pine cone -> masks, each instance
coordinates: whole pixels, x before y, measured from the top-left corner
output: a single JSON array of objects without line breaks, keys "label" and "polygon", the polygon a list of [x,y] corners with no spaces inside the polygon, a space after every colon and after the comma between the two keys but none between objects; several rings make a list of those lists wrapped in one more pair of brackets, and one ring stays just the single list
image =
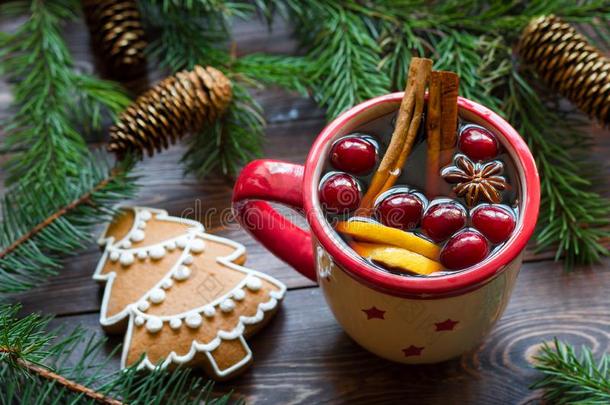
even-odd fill
[{"label": "pine cone", "polygon": [[586,38],[580,34],[569,24],[554,15],[537,17],[531,21],[522,34],[518,48],[518,53],[527,64],[531,64],[547,85],[569,99],[584,112],[604,125],[610,125],[610,60],[588,42]]},{"label": "pine cone", "polygon": [[187,132],[195,132],[203,128],[204,124],[213,122],[227,107],[232,97],[232,90],[230,81],[223,73],[211,67],[195,66],[194,71],[183,71],[164,79],[139,97],[121,114],[117,123],[110,128],[110,142],[107,149],[121,157],[129,150],[142,155],[145,149],[150,156],[173,143]]},{"label": "pine cone", "polygon": [[132,78],[142,74],[146,67],[146,61],[144,53],[147,43],[136,0],[82,0],[83,7],[93,44],[99,55],[103,59],[110,74],[115,77],[122,78]]}]

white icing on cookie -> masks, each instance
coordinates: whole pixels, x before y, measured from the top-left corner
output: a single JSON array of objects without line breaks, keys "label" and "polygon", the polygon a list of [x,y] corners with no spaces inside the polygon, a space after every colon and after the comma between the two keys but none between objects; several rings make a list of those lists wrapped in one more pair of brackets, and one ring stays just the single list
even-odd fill
[{"label": "white icing on cookie", "polygon": [[142,301],[140,301],[137,306],[138,309],[143,312],[147,311],[150,307],[150,303],[148,301],[144,300]]},{"label": "white icing on cookie", "polygon": [[142,326],[144,324],[145,320],[143,317],[138,315],[135,319],[135,324],[138,326]]},{"label": "white icing on cookie", "polygon": [[203,240],[199,239],[194,239],[191,244],[190,247],[190,251],[194,252],[194,253],[198,254],[203,252],[205,248],[205,243]]},{"label": "white icing on cookie", "polygon": [[202,311],[203,311],[204,316],[208,317],[209,318],[213,317],[215,314],[215,310],[214,306],[210,305],[205,305],[207,306],[204,306]]},{"label": "white icing on cookie", "polygon": [[161,287],[165,289],[168,289],[172,287],[173,286],[173,282],[172,280],[168,278],[169,279],[164,280],[162,283]]},{"label": "white icing on cookie", "polygon": [[174,272],[173,277],[175,279],[181,281],[185,280],[189,278],[191,274],[191,270],[187,267],[185,266],[181,266]]},{"label": "white icing on cookie", "polygon": [[155,333],[159,332],[162,328],[163,326],[163,322],[160,318],[156,317],[152,316],[154,317],[149,317],[146,322],[146,329],[151,333]]},{"label": "white icing on cookie", "polygon": [[109,257],[112,262],[117,262],[115,261],[119,260],[120,255],[118,251],[112,251],[109,256]]},{"label": "white icing on cookie", "polygon": [[246,280],[246,287],[250,290],[254,292],[259,291],[262,287],[262,282],[259,277],[251,276]]},{"label": "white icing on cookie", "polygon": [[[158,210],[150,209],[151,215],[161,221],[186,222],[191,228],[183,237],[185,249],[183,258],[174,265],[171,274],[174,284],[179,277],[174,277],[186,268],[188,278],[192,271],[186,266],[194,261],[186,257],[194,241],[200,239],[209,245],[208,240],[225,244],[235,248],[234,252],[225,257],[218,257],[218,262],[225,266],[243,273],[245,278],[232,290],[201,307],[191,309],[187,312],[165,316],[152,316],[140,311],[136,306],[127,306],[127,311],[123,311],[117,316],[107,317],[107,295],[103,299],[101,321],[103,325],[113,325],[125,318],[126,313],[130,311],[132,325],[125,339],[126,343],[120,365],[125,368],[128,364],[128,356],[130,345],[135,344],[132,333],[136,332],[138,324],[147,326],[151,333],[162,333],[165,321],[169,327],[179,329],[186,322],[186,318],[196,314],[207,319],[215,314],[217,305],[222,310],[233,311],[238,323],[227,330],[220,330],[206,343],[193,340],[188,352],[180,353],[171,352],[162,362],[161,367],[190,363],[198,353],[207,356],[215,376],[225,377],[245,366],[252,358],[251,352],[245,341],[244,332],[248,326],[263,321],[267,312],[276,308],[286,289],[283,285],[267,275],[245,268],[235,263],[244,253],[244,247],[236,242],[204,233],[200,224],[193,224],[181,218],[170,217],[165,213],[159,214]],[[241,342],[247,354],[242,360],[227,367],[222,367],[216,363],[212,353],[224,340],[236,340]],[[277,287],[278,291],[265,291],[269,296],[268,301],[257,303],[256,312],[248,315],[238,314],[237,309],[240,296],[245,293],[244,301],[250,291],[263,289],[268,283]],[[158,365],[145,356],[139,368],[153,369]],[[96,270],[95,279],[109,280],[102,272],[104,268],[102,262]],[[132,250],[133,254],[140,258],[140,251],[150,252],[153,246]],[[142,208],[135,208],[137,221],[143,220],[140,216]],[[106,259],[117,246],[109,244]],[[165,288],[165,278],[154,288]],[[193,325],[198,324],[200,328],[204,327],[202,318],[199,323],[192,319]],[[167,249],[168,240],[158,243]],[[258,280],[250,280],[254,276],[258,276]],[[143,296],[148,297],[152,289]],[[195,248],[191,254],[196,255]],[[132,231],[138,228],[135,224]],[[248,280],[250,285],[246,286]]]},{"label": "white icing on cookie", "polygon": [[188,242],[189,238],[185,236],[182,236],[176,240],[176,244],[180,249],[184,249],[186,246]]},{"label": "white icing on cookie", "polygon": [[235,303],[232,299],[228,298],[221,302],[220,307],[221,311],[225,312],[226,313],[231,312],[235,307]]},{"label": "white icing on cookie", "polygon": [[128,240],[126,240],[122,242],[121,245],[122,248],[127,249],[131,248],[132,245],[130,241]]},{"label": "white icing on cookie", "polygon": [[185,265],[189,265],[193,263],[193,256],[189,255],[186,255],[183,260],[182,263]]},{"label": "white icing on cookie", "polygon": [[245,298],[246,294],[244,290],[240,288],[240,289],[235,290],[232,295],[234,300],[238,301],[242,301]]},{"label": "white icing on cookie", "polygon": [[[113,232],[113,222],[107,223],[98,240],[104,248],[104,254],[96,267],[93,277],[96,281],[103,281],[107,283],[102,300],[100,312],[100,323],[104,326],[110,326],[124,322],[126,318],[130,316],[131,311],[137,311],[131,321],[133,323],[135,316],[142,313],[137,307],[138,300],[132,305],[124,305],[120,311],[112,314],[109,313],[109,306],[113,296],[112,280],[123,275],[119,271],[129,271],[132,267],[117,268],[120,263],[113,263],[119,261],[121,254],[127,251],[136,257],[133,266],[147,264],[148,252],[154,246],[136,247],[131,237],[134,232],[150,228],[150,223],[146,224],[146,220],[154,218],[160,221],[188,228],[183,235],[188,243],[197,234],[204,232],[204,227],[199,222],[183,218],[169,216],[166,211],[152,208],[138,207],[117,207],[117,211],[130,212],[134,213],[131,227],[125,236],[118,240]],[[133,245],[129,248],[122,248],[125,241]],[[154,245],[163,245],[170,240],[166,240]],[[126,217],[120,217],[124,225]],[[174,268],[182,263],[174,263]],[[107,267],[112,262],[113,266]],[[144,296],[148,296],[148,290]],[[149,212],[143,214],[144,210]],[[173,236],[172,240],[178,236]],[[112,255],[113,260],[109,260]],[[115,217],[118,221],[119,216]],[[160,318],[165,321],[164,317]]]},{"label": "white icing on cookie", "polygon": [[136,229],[131,233],[129,237],[131,241],[136,242],[140,242],[144,240],[145,239],[145,235],[144,231],[140,229]]},{"label": "white icing on cookie", "polygon": [[165,249],[163,246],[157,245],[158,246],[153,246],[149,251],[149,253],[150,257],[154,260],[158,260],[164,257],[166,253]]},{"label": "white icing on cookie", "polygon": [[185,324],[190,328],[195,329],[201,326],[202,322],[202,318],[198,313],[194,313],[189,315],[185,318]]},{"label": "white icing on cookie", "polygon": [[150,211],[147,210],[143,210],[139,212],[139,216],[141,220],[147,221],[151,219],[152,217],[152,215]]},{"label": "white icing on cookie", "polygon": [[170,241],[165,244],[165,248],[169,251],[174,251],[172,250],[176,249],[176,243],[174,241]]},{"label": "white icing on cookie", "polygon": [[154,304],[158,304],[162,303],[165,299],[166,295],[165,291],[159,288],[154,288],[149,294],[148,299]]},{"label": "white icing on cookie", "polygon": [[129,252],[123,252],[120,256],[120,264],[124,266],[129,266],[134,263],[135,259],[133,254]]}]

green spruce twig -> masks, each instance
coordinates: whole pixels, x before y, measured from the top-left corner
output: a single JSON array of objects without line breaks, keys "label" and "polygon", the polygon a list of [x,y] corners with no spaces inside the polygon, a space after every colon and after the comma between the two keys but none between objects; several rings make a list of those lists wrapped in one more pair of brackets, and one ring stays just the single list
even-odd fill
[{"label": "green spruce twig", "polygon": [[[2,404],[21,403],[33,404],[54,403],[93,403],[113,405],[128,404],[226,404],[230,399],[228,395],[212,399],[212,384],[194,376],[189,370],[180,369],[172,372],[160,369],[145,373],[138,372],[138,363],[123,370],[109,372],[110,362],[118,348],[107,355],[103,355],[105,340],[78,328],[57,338],[58,331],[49,330],[50,318],[32,314],[20,319],[17,315],[19,310],[17,306],[0,305],[0,400]],[[76,359],[70,355],[77,350],[83,355]]]},{"label": "green spruce twig", "polygon": [[555,338],[553,344],[544,344],[539,355],[535,359],[535,368],[545,374],[543,378],[531,386],[532,389],[544,389],[543,399],[549,403],[558,404],[610,404],[610,355],[605,354],[597,362],[592,352],[588,347],[582,347],[580,357],[576,353],[575,348]]},{"label": "green spruce twig", "polygon": [[513,70],[509,82],[509,95],[505,106],[506,112],[520,133],[524,134],[536,161],[537,166],[541,174],[542,197],[538,228],[537,240],[539,249],[555,248],[557,261],[562,257],[568,270],[576,264],[591,264],[599,261],[600,257],[608,255],[608,250],[602,242],[610,236],[610,202],[592,190],[593,169],[586,156],[589,152],[590,136],[581,129],[585,125],[583,121],[555,110],[550,105],[545,105],[540,97],[517,70]]},{"label": "green spruce twig", "polygon": [[368,10],[354,2],[315,1],[306,3],[295,1],[287,1],[285,9],[292,20],[301,44],[307,48],[307,56],[312,65],[313,96],[320,105],[326,107],[328,117],[333,118],[346,109],[365,100],[388,92],[390,85],[389,77],[381,67],[381,47],[379,43],[379,31],[372,16],[374,10]]},{"label": "green spruce twig", "polygon": [[87,154],[86,144],[75,126],[80,121],[99,128],[101,108],[115,112],[125,107],[129,101],[124,92],[115,85],[75,71],[73,61],[61,34],[63,23],[76,17],[73,10],[78,9],[74,1],[66,0],[52,1],[32,0],[11,2],[1,5],[3,14],[14,16],[25,14],[30,16],[15,32],[3,38],[0,44],[0,64],[3,70],[14,83],[13,94],[17,111],[4,128],[7,134],[5,147],[16,152],[6,165],[9,183],[21,183],[46,184],[47,188],[64,188],[63,178],[77,176]]},{"label": "green spruce twig", "polygon": [[146,24],[151,32],[158,33],[149,46],[151,56],[159,60],[161,65],[168,68],[173,72],[191,68],[195,65],[210,65],[223,71],[233,82],[233,99],[225,115],[211,126],[190,138],[188,142],[188,149],[183,158],[186,171],[201,177],[215,171],[230,176],[236,174],[238,167],[261,155],[265,123],[261,107],[247,89],[273,85],[306,94],[310,84],[311,68],[307,60],[300,57],[277,55],[254,54],[237,57],[235,49],[231,49],[230,34],[226,24],[229,19],[250,17],[255,10],[249,1],[215,2],[197,1],[180,4],[168,1],[146,0],[140,2]]},{"label": "green spruce twig", "polygon": [[133,195],[135,188],[135,179],[130,173],[133,164],[129,159],[113,169],[101,154],[92,154],[87,164],[82,167],[78,177],[67,179],[62,192],[45,190],[44,186],[31,188],[31,184],[14,186],[6,193],[1,205],[3,219],[0,223],[0,294],[24,291],[37,285],[47,277],[54,275],[61,266],[63,257],[76,254],[84,242],[91,239],[91,230],[98,224],[112,217],[114,213],[112,207],[119,202]]}]

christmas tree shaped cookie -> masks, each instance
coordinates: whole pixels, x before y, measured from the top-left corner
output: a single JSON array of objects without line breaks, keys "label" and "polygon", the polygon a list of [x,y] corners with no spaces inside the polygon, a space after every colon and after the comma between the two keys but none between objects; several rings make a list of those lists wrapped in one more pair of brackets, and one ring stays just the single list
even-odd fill
[{"label": "christmas tree shaped cookie", "polygon": [[151,369],[158,365],[169,367],[181,364],[203,367],[215,379],[226,379],[242,371],[252,361],[252,353],[245,339],[261,328],[275,312],[285,292],[285,286],[273,278],[242,266],[245,261],[245,247],[228,239],[206,234],[198,222],[168,216],[165,211],[142,208],[125,209],[107,228],[99,242],[104,244],[104,253],[93,278],[107,283],[99,321],[108,331],[117,332],[127,329],[122,361],[124,367],[143,359],[139,366]]}]

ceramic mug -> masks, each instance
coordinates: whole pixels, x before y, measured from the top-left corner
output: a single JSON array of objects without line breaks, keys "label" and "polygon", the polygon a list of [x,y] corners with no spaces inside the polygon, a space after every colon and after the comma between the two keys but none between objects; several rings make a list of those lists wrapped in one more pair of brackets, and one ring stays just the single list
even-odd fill
[{"label": "ceramic mug", "polygon": [[[537,170],[529,149],[517,132],[503,119],[485,107],[464,98],[458,98],[459,113],[462,118],[491,130],[514,161],[519,180],[515,186],[520,187],[519,217],[514,234],[496,253],[469,269],[437,277],[407,277],[383,271],[369,264],[348,248],[327,222],[322,212],[318,196],[318,185],[329,150],[335,140],[352,132],[366,122],[393,113],[398,109],[403,93],[394,93],[369,100],[340,115],[321,132],[313,144],[304,166],[273,160],[255,160],[243,169],[235,185],[233,197],[233,210],[241,225],[272,252],[307,277],[319,283],[328,304],[337,321],[352,338],[367,350],[387,359],[404,363],[435,363],[455,357],[477,346],[500,317],[507,304],[522,262],[523,250],[534,229],[539,209],[540,188]],[[311,230],[304,230],[276,211],[268,202],[283,203],[303,213]]]}]

